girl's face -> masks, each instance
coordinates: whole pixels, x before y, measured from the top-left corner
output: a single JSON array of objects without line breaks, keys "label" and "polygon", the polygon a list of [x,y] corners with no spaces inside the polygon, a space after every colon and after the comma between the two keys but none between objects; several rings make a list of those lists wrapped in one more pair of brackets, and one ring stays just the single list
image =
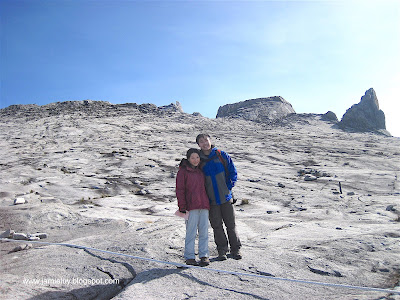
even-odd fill
[{"label": "girl's face", "polygon": [[189,158],[189,161],[192,166],[197,167],[199,165],[200,161],[200,156],[196,153],[192,153]]}]

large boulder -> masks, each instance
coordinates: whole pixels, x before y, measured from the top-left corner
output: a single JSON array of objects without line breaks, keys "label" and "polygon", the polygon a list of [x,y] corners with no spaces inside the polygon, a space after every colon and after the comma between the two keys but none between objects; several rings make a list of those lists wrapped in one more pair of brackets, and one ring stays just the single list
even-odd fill
[{"label": "large boulder", "polygon": [[218,112],[216,117],[219,118],[225,117],[240,118],[247,120],[255,121],[260,122],[269,122],[277,120],[282,118],[289,114],[296,113],[291,104],[281,97],[279,96],[275,96],[273,97],[252,99],[232,104],[229,104],[219,107]]},{"label": "large boulder", "polygon": [[168,105],[162,106],[159,107],[160,110],[170,112],[178,112],[182,113],[184,112],[182,107],[179,101],[176,101],[176,103],[172,103]]},{"label": "large boulder", "polygon": [[379,103],[375,92],[373,88],[366,91],[364,97],[363,95],[359,103],[354,105],[346,111],[339,123],[339,127],[345,129],[349,129],[362,132],[366,132],[370,131],[375,132],[379,132],[390,135],[386,130],[385,119],[385,115],[383,111],[379,109]]},{"label": "large boulder", "polygon": [[321,116],[321,120],[329,122],[337,123],[339,122],[337,117],[335,113],[331,111],[328,111],[328,112],[324,114]]}]

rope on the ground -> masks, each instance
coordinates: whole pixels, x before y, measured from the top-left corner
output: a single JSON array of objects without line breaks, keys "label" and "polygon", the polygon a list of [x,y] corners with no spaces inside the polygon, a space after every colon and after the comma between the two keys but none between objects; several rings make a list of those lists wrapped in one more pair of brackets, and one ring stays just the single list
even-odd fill
[{"label": "rope on the ground", "polygon": [[84,246],[65,243],[56,243],[36,241],[16,240],[4,238],[0,238],[1,241],[10,242],[37,243],[36,244],[64,246],[74,248],[95,251],[110,254],[127,257],[135,259],[153,262],[162,264],[173,265],[177,267],[184,268],[192,268],[202,270],[241,276],[247,276],[275,280],[291,282],[317,285],[331,287],[356,289],[360,290],[380,292],[392,294],[400,294],[400,290],[392,290],[388,289],[358,286],[342,284],[328,283],[313,281],[286,278],[256,274],[239,272],[216,269],[205,267],[193,266],[180,263],[158,260],[150,258],[139,257],[137,256],[104,250]]}]

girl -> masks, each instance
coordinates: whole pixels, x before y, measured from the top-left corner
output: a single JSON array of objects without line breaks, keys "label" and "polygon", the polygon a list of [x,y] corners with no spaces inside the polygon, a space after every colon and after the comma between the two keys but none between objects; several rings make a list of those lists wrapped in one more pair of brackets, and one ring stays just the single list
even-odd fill
[{"label": "girl", "polygon": [[200,259],[200,266],[205,266],[209,265],[208,238],[208,219],[210,206],[208,197],[205,188],[204,176],[200,168],[200,151],[194,148],[188,150],[186,155],[187,159],[182,159],[176,179],[176,195],[178,202],[179,211],[183,213],[189,210],[189,216],[186,222],[186,233],[184,257],[187,265],[199,265],[195,258],[195,241],[197,230],[199,234],[198,251]]}]

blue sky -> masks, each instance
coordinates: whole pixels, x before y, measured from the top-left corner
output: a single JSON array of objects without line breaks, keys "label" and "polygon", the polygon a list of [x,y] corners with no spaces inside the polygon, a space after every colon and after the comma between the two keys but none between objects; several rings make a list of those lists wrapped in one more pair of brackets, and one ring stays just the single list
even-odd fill
[{"label": "blue sky", "polygon": [[377,94],[381,109],[385,112],[387,129],[394,135],[400,137],[400,103],[400,0],[363,1],[161,1],[29,0],[0,0],[1,34],[1,64],[0,109],[13,104],[44,104],[61,101],[90,99],[108,101],[112,103],[153,103],[159,106],[179,101],[186,113],[199,112],[208,117],[214,118],[220,105],[262,97],[281,96],[291,103],[297,113],[323,113],[333,110],[340,120],[346,109],[359,102],[365,91],[372,87]]}]

